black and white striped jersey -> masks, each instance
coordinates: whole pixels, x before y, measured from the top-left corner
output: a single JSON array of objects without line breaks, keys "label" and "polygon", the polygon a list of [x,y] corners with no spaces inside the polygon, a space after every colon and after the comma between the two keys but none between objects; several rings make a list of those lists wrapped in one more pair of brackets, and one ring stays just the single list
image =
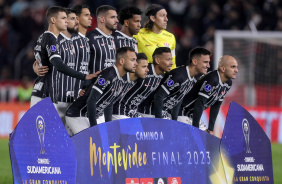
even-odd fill
[{"label": "black and white striped jersey", "polygon": [[179,116],[185,116],[192,117],[193,112],[194,108],[194,105],[198,97],[198,96],[202,96],[208,99],[204,105],[204,109],[206,109],[210,107],[216,103],[218,101],[223,101],[227,93],[231,87],[232,85],[232,81],[230,78],[227,82],[223,83],[221,81],[219,74],[217,70],[214,70],[203,76],[199,79],[191,90],[184,97],[179,112]]},{"label": "black and white striped jersey", "polygon": [[[58,42],[60,46],[60,53],[63,63],[67,65],[69,67],[75,70],[75,62],[76,54],[72,40],[62,33],[60,33],[58,37]],[[69,76],[57,71],[58,80],[57,87],[59,89],[58,92],[58,101],[63,102],[72,102],[73,100],[73,91],[74,87],[73,78]]]},{"label": "black and white striped jersey", "polygon": [[124,81],[124,86],[122,92],[116,100],[114,101],[113,106],[114,109],[120,109],[120,102],[127,93],[137,82],[137,80],[133,81],[130,81],[129,72],[127,72],[127,74],[122,77]]},{"label": "black and white striped jersey", "polygon": [[[161,100],[163,100],[163,104],[162,109],[163,118],[167,118],[168,116],[168,110],[170,110],[175,107],[192,88],[196,82],[197,80],[193,77],[192,79],[190,76],[189,70],[188,66],[181,66],[177,68],[176,68],[165,74],[164,79],[163,79],[159,90],[164,90],[166,93],[166,97]],[[159,104],[156,100],[155,104]]]},{"label": "black and white striped jersey", "polygon": [[[76,54],[75,65],[75,70],[80,72],[84,74],[89,74],[89,67],[90,53],[90,49],[87,36],[86,38],[82,33],[79,32],[78,34],[74,34],[72,35],[72,39],[74,46]],[[74,88],[74,99],[77,99],[79,90],[80,90],[82,85],[83,81],[75,78],[73,78]]]},{"label": "black and white striped jersey", "polygon": [[162,78],[163,78],[163,75],[157,75],[155,71],[154,66],[153,64],[149,64],[148,67],[149,70],[147,75],[145,79],[139,78],[137,80],[136,84],[120,99],[118,108],[114,108],[113,110],[113,114],[118,115],[125,115],[130,117],[134,117],[138,116],[137,111],[139,104],[140,104],[152,93],[156,90],[160,83]]},{"label": "black and white striped jersey", "polygon": [[99,75],[95,81],[93,85],[93,82],[87,89],[84,95],[80,97],[75,101],[73,103],[68,109],[66,115],[70,117],[87,117],[87,100],[89,96],[92,89],[94,89],[98,91],[102,95],[100,99],[96,102],[96,118],[103,115],[104,113],[104,109],[114,101],[121,93],[123,88],[124,82],[122,78],[121,78],[115,65],[114,66],[104,69]]},{"label": "black and white striped jersey", "polygon": [[138,53],[138,47],[137,40],[135,38],[127,36],[127,35],[117,30],[114,32],[113,32],[112,36],[114,37],[114,41],[115,43],[116,49],[124,47],[130,47],[134,48],[136,53]]},{"label": "black and white striped jersey", "polygon": [[109,35],[107,35],[100,30],[100,29],[97,28],[87,33],[86,36],[89,40],[90,52],[89,71],[90,73],[94,73],[103,69],[114,65],[116,60],[116,50],[113,36]]},{"label": "black and white striped jersey", "polygon": [[42,66],[48,66],[49,69],[45,76],[41,77],[37,77],[37,78],[34,85],[32,93],[32,96],[36,96],[41,98],[50,97],[53,102],[57,101],[58,88],[57,87],[58,78],[56,70],[51,63],[51,59],[57,57],[61,58],[59,45],[56,34],[55,36],[51,31],[46,31],[38,38],[35,48],[34,46],[34,51],[35,59],[39,61],[39,65]]}]

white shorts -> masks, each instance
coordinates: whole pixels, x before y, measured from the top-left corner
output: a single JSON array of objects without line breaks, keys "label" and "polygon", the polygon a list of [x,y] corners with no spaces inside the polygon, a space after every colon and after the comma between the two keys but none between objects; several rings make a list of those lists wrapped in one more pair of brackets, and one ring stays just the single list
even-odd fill
[{"label": "white shorts", "polygon": [[[178,117],[177,121],[182,122],[187,124],[192,125],[192,119],[186,116],[178,116]],[[201,120],[200,119],[199,129],[203,130],[204,131],[208,130],[207,129],[207,128],[203,121]]]},{"label": "white shorts", "polygon": [[138,114],[142,117],[151,118],[155,118],[155,116],[153,115],[140,113]]},{"label": "white shorts", "polygon": [[31,96],[30,104],[30,108],[42,100],[44,98],[42,98],[35,96]]},{"label": "white shorts", "polygon": [[116,120],[125,119],[131,118],[125,115],[112,115],[112,120]]},{"label": "white shorts", "polygon": [[73,117],[65,116],[66,121],[66,125],[70,128],[71,131],[74,135],[90,127],[90,123],[88,118],[86,117]]},{"label": "white shorts", "polygon": [[100,116],[97,120],[96,118],[97,124],[105,123],[103,122],[105,122],[105,118],[103,114],[102,116]]}]

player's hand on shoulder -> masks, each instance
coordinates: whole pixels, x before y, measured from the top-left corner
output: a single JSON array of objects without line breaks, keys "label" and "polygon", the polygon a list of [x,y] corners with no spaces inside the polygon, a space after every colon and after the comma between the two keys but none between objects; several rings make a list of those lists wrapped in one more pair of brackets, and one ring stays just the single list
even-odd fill
[{"label": "player's hand on shoulder", "polygon": [[98,76],[101,72],[102,71],[98,71],[98,72],[92,74],[88,74],[85,79],[85,80],[89,80],[93,78]]}]

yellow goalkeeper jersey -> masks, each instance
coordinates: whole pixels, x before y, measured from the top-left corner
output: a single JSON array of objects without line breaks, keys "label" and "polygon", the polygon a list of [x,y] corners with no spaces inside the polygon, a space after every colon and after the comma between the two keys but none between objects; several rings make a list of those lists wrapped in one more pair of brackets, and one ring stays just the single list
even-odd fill
[{"label": "yellow goalkeeper jersey", "polygon": [[145,53],[148,58],[148,62],[151,63],[153,62],[152,55],[155,49],[159,47],[168,47],[171,49],[172,53],[172,57],[173,65],[171,69],[177,68],[176,67],[175,54],[176,42],[175,38],[173,34],[166,31],[167,30],[162,30],[161,33],[157,34],[144,28],[142,28],[137,35],[134,35],[138,43],[138,52],[141,53]]}]

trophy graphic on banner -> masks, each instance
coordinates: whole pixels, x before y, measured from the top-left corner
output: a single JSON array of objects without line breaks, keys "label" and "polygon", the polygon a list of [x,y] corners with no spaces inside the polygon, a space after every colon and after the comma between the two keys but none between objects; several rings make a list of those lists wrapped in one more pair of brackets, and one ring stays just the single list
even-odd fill
[{"label": "trophy graphic on banner", "polygon": [[248,119],[243,119],[242,124],[243,132],[246,144],[246,153],[251,153],[250,147],[249,144],[250,128],[249,123],[247,120]]},{"label": "trophy graphic on banner", "polygon": [[36,126],[37,130],[40,143],[41,147],[40,145],[40,154],[45,154],[46,152],[45,153],[44,142],[45,126],[45,124],[44,119],[40,116],[38,116],[36,120]]}]

